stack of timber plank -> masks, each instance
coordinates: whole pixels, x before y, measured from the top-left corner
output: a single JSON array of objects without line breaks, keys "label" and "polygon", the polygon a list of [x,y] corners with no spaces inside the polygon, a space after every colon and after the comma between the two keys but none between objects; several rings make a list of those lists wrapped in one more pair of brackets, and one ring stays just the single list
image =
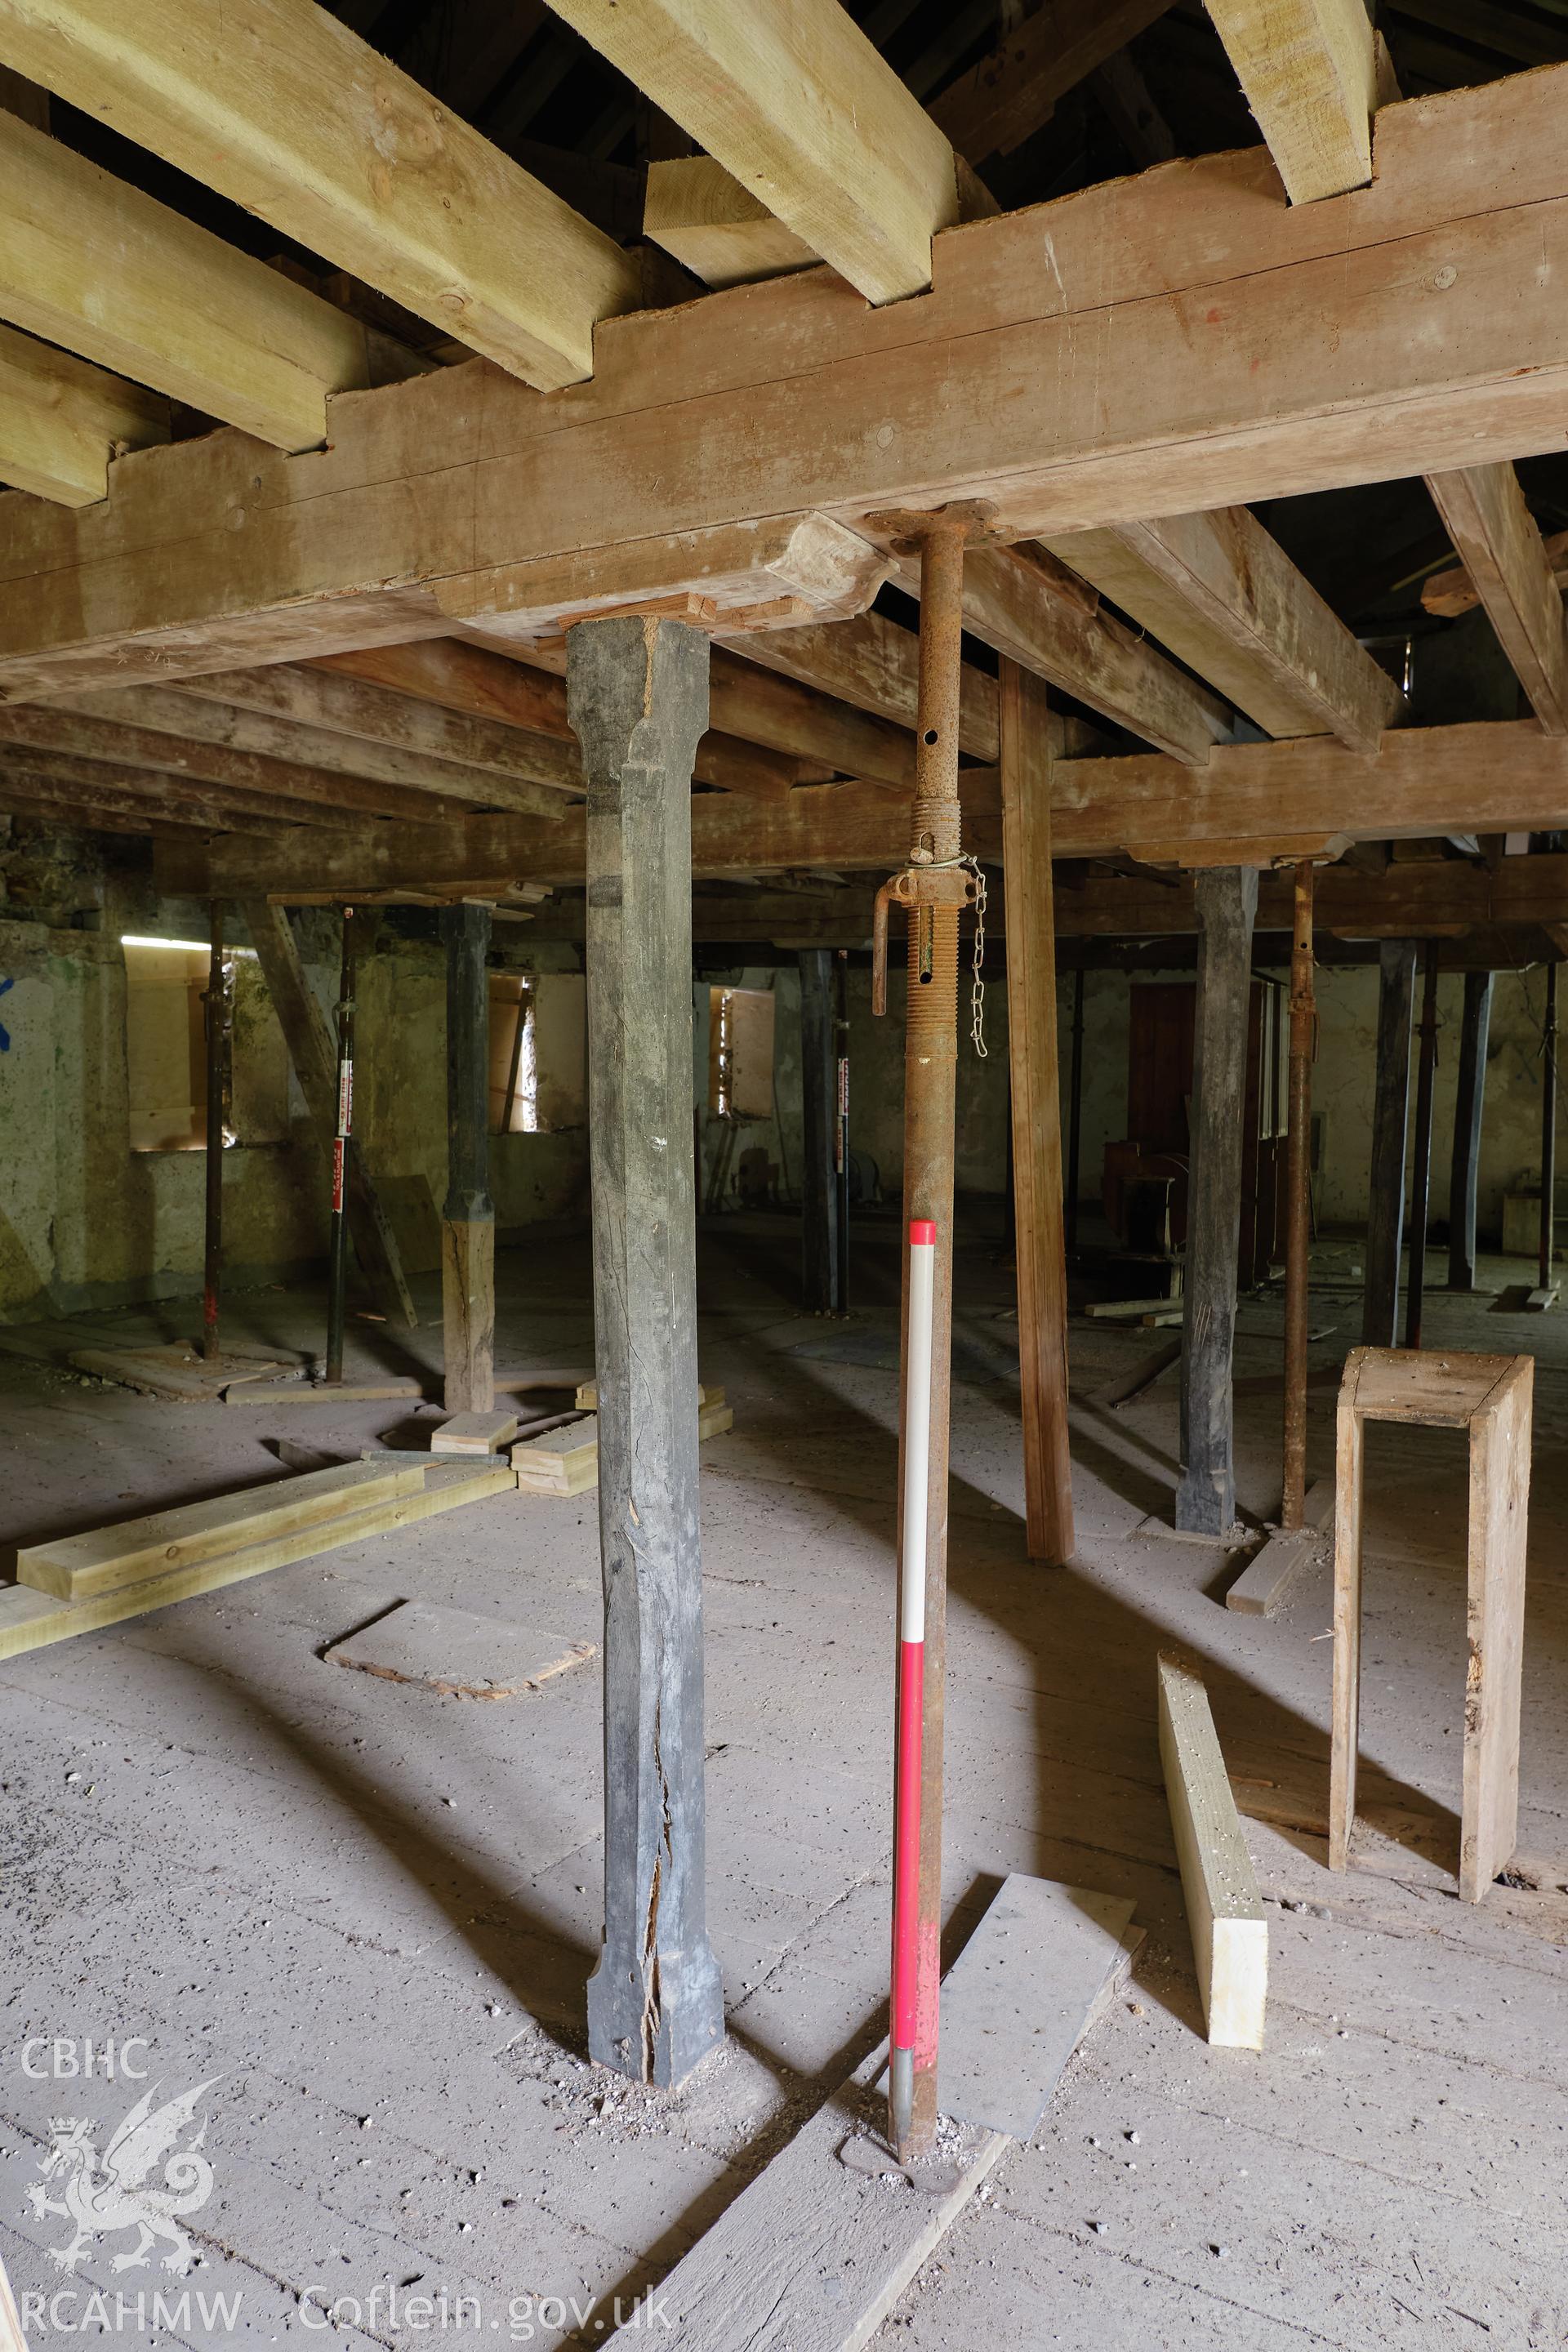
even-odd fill
[{"label": "stack of timber plank", "polygon": [[[598,1480],[597,1415],[590,1412],[581,1422],[514,1446],[510,1456],[521,1491],[561,1496],[577,1496],[595,1488]],[[724,1433],[733,1425],[733,1413],[725,1402],[722,1388],[707,1391],[698,1411],[699,1442]]]},{"label": "stack of timber plank", "polygon": [[321,1552],[388,1532],[437,1513],[516,1486],[511,1469],[463,1463],[428,1465],[420,1463],[350,1463],[271,1482],[260,1487],[24,1549],[17,1553],[17,1584],[0,1591],[0,1659],[98,1628]]}]

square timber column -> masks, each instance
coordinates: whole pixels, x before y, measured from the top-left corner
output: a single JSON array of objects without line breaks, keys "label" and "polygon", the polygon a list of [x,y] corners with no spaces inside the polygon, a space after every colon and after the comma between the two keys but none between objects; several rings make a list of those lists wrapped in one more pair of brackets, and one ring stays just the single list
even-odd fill
[{"label": "square timber column", "polygon": [[722,1986],[705,1926],[703,1674],[699,1520],[694,1176],[692,1134],[690,782],[697,745],[709,722],[708,638],[683,622],[617,616],[578,623],[567,631],[568,702],[586,774],[586,951],[600,1525],[605,1612],[605,1914],[603,1952],[588,1990],[590,2056],[636,2081],[677,2084],[724,2038]]},{"label": "square timber column", "polygon": [[839,1295],[837,1174],[836,1161],[837,1115],[837,1061],[833,994],[833,955],[827,949],[799,950],[803,1129],[802,1219],[803,1233],[803,1306],[808,1314],[833,1314]]},{"label": "square timber column", "polygon": [[442,1216],[442,1272],[444,1333],[444,1401],[448,1412],[488,1412],[493,1408],[494,1268],[494,1207],[488,1185],[489,1040],[489,982],[487,965],[491,921],[489,908],[465,903],[442,909],[441,927],[447,963],[447,1032],[448,1186]]},{"label": "square timber column", "polygon": [[1363,1342],[1369,1346],[1392,1349],[1396,1339],[1403,1250],[1414,986],[1417,950],[1414,940],[1384,940],[1380,946],[1380,986],[1372,1151],[1364,1276]]},{"label": "square timber column", "polygon": [[1181,1460],[1174,1523],[1179,1530],[1218,1537],[1226,1534],[1235,1521],[1232,1372],[1237,1298],[1253,929],[1258,898],[1258,874],[1251,868],[1227,867],[1201,872],[1194,889],[1201,929],[1196,991],[1186,1272],[1182,1342]]}]

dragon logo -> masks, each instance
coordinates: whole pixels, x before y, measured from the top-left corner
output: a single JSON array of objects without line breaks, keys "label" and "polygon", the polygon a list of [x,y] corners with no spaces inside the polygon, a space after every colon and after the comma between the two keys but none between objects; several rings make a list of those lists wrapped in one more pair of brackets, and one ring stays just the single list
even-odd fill
[{"label": "dragon logo", "polygon": [[[173,2250],[163,2258],[162,2269],[179,2275],[188,2274],[195,2260],[195,2249],[175,2218],[198,2210],[212,2194],[213,2167],[200,2150],[206,2136],[205,2117],[185,2147],[178,2145],[205,2094],[220,2077],[215,2077],[153,2110],[158,2085],[149,2089],[116,2127],[100,2161],[89,2118],[54,2118],[50,2126],[50,2147],[38,2165],[46,2181],[58,2181],[63,2193],[57,2199],[37,2183],[28,2185],[28,2197],[35,2214],[58,2216],[74,2225],[70,2243],[48,2250],[54,2263],[74,2273],[95,2239],[126,2230],[139,2231],[137,2246],[112,2258],[115,2272],[148,2265],[155,2242],[165,2242]],[[162,2165],[162,2186],[153,2178]]]}]

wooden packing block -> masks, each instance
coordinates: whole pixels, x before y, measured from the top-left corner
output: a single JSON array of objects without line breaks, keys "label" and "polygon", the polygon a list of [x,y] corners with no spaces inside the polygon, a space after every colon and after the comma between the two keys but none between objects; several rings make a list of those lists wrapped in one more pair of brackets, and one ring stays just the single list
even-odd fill
[{"label": "wooden packing block", "polygon": [[[569,1430],[552,1432],[513,1448],[510,1458],[521,1491],[557,1496],[575,1496],[593,1489],[598,1481],[597,1418],[595,1414]],[[699,1409],[698,1432],[700,1442],[727,1431],[733,1423],[733,1411],[722,1403],[711,1403]]]},{"label": "wooden packing block", "polygon": [[[589,1379],[580,1383],[575,1391],[574,1404],[579,1411],[596,1412],[598,1401],[596,1379]],[[705,1405],[721,1405],[726,1401],[723,1388],[709,1388],[700,1382],[697,1391],[697,1399],[700,1409]]]},{"label": "wooden packing block", "polygon": [[1368,1420],[1468,1430],[1470,1467],[1462,1808],[1458,1881],[1461,1899],[1478,1903],[1512,1857],[1517,1836],[1520,1721],[1534,1358],[1361,1348],[1349,1354],[1338,1407],[1333,1685],[1328,1863],[1336,1872],[1348,1869],[1355,1819],[1359,1733],[1364,1428]]},{"label": "wooden packing block", "polygon": [[168,1574],[174,1570],[302,1529],[423,1486],[425,1472],[417,1467],[357,1462],[323,1468],[213,1499],[155,1513],[121,1524],[24,1549],[17,1555],[18,1582],[64,1601],[78,1601]]},{"label": "wooden packing block", "polygon": [[250,1545],[153,1579],[81,1601],[63,1601],[20,1584],[0,1591],[0,1660],[116,1622],[326,1551],[393,1532],[431,1516],[516,1486],[511,1469],[489,1470],[456,1463],[427,1470],[424,1487],[268,1542]]},{"label": "wooden packing block", "polygon": [[1157,1664],[1160,1752],[1208,2039],[1214,2045],[1262,2050],[1268,1974],[1268,1926],[1203,1682],[1177,1657],[1162,1653]]},{"label": "wooden packing block", "polygon": [[332,1645],[324,1654],[333,1663],[392,1681],[418,1685],[443,1696],[498,1700],[533,1691],[595,1654],[596,1644],[454,1608],[405,1600],[371,1624]]},{"label": "wooden packing block", "polygon": [[1272,1534],[1226,1593],[1226,1607],[1238,1613],[1270,1617],[1278,1612],[1300,1572],[1310,1563],[1326,1556],[1325,1532],[1332,1523],[1335,1490],[1333,1479],[1315,1480],[1304,1498],[1302,1528],[1292,1530],[1280,1529]]},{"label": "wooden packing block", "polygon": [[519,1424],[516,1413],[468,1412],[454,1414],[434,1431],[429,1448],[434,1454],[486,1455],[499,1451],[516,1437]]}]

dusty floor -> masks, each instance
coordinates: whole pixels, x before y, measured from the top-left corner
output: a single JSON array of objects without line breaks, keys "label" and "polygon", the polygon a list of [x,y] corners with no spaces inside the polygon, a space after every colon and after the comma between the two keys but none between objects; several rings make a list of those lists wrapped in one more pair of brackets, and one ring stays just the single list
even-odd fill
[{"label": "dusty floor", "polygon": [[[736,1428],[703,1448],[711,1928],[730,1996],[729,2049],[673,2101],[589,2071],[580,2027],[600,1907],[598,1685],[592,1666],[510,1704],[465,1704],[337,1670],[320,1651],[396,1597],[418,1593],[595,1639],[598,1580],[594,1503],[508,1496],[0,1666],[4,1847],[0,2243],[17,2294],[51,2297],[27,2334],[203,2344],[320,2341],[331,2306],[341,2340],[599,2341],[879,2032],[886,1949],[892,1554],[894,1227],[861,1234],[850,1327],[797,1317],[792,1228],[731,1218],[701,1239],[702,1372],[728,1388]],[[1233,1570],[1214,1549],[1133,1531],[1170,1505],[1177,1414],[1173,1373],[1113,1412],[1094,1393],[1163,1336],[1073,1326],[1078,1561],[1047,1574],[1022,1559],[1016,1352],[1007,1271],[983,1247],[966,1255],[955,1411],[947,1883],[956,1940],[1009,1868],[1131,1894],[1149,1936],[1137,1981],[1073,2063],[1035,2145],[1011,2154],[878,2339],[929,2347],[1558,2346],[1568,2333],[1565,1737],[1568,1318],[1491,1314],[1491,1300],[1429,1302],[1427,1344],[1540,1349],[1521,1843],[1542,1890],[1495,1888],[1479,1912],[1459,1906],[1442,1864],[1456,1840],[1462,1693],[1464,1455],[1458,1438],[1373,1437],[1363,1735],[1373,1836],[1348,1880],[1322,1868],[1330,1653],[1326,1570],[1270,1622],[1218,1605]],[[10,1544],[265,1477],[279,1433],[342,1452],[434,1418],[386,1406],[243,1412],[149,1402],[0,1353]],[[1211,2053],[1203,2040],[1153,1739],[1152,1659],[1173,1637],[1204,1662],[1269,1908],[1272,1976],[1267,2053]],[[100,2165],[115,2126],[154,2084],[153,2108],[205,2084],[180,2144],[204,2116],[213,2190],[187,2221],[202,2258],[190,2278],[116,2264],[137,2242],[100,2205],[79,2269],[64,2271],[63,2170],[42,2172],[54,2119],[89,2116]],[[553,1241],[502,1257],[501,1370],[589,1363],[585,1245]],[[1243,1504],[1262,1517],[1277,1501],[1279,1301],[1247,1302],[1238,1360]],[[317,1341],[320,1300],[275,1291],[235,1302],[234,1328],[270,1343]],[[1323,1363],[1357,1337],[1359,1308],[1324,1258]],[[168,1309],[100,1319],[111,1338],[189,1328]],[[1332,1387],[1313,1388],[1313,1469],[1328,1467]],[[398,1361],[393,1336],[362,1324],[363,1360]],[[440,1327],[427,1319],[410,1346],[433,1361]]]}]

